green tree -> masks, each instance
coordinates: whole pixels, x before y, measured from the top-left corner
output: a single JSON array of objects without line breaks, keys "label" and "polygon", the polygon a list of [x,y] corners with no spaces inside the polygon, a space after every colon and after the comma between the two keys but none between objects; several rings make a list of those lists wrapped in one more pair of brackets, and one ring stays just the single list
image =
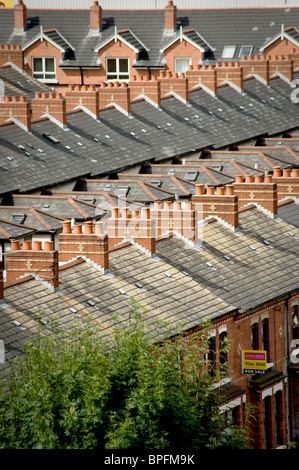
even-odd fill
[{"label": "green tree", "polygon": [[[114,334],[102,337],[91,321],[83,329],[81,325],[75,325],[67,332],[54,322],[50,333],[45,335],[43,331],[33,340],[24,345],[24,354],[11,364],[11,372],[7,380],[0,395],[0,448],[82,449],[95,448],[118,449],[130,448],[141,449],[194,449],[228,447],[247,448],[247,431],[231,427],[230,432],[224,431],[226,424],[219,410],[220,395],[213,386],[220,376],[212,377],[204,368],[204,355],[207,345],[208,324],[202,326],[200,333],[185,337],[180,329],[172,340],[167,334],[167,325],[158,322],[153,329],[144,309],[132,298],[129,320],[115,318]],[[161,337],[163,331],[163,341],[158,342],[152,339]],[[5,385],[9,391],[5,393]]]}]

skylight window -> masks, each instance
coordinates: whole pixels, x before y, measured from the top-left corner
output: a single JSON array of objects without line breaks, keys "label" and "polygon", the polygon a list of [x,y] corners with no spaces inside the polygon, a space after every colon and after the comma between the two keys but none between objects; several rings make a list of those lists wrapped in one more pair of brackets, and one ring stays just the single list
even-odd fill
[{"label": "skylight window", "polygon": [[109,192],[111,190],[112,184],[106,184],[104,190],[105,192]]},{"label": "skylight window", "polygon": [[225,255],[224,254],[224,259],[229,262],[229,263],[234,264],[234,262],[229,256]]},{"label": "skylight window", "polygon": [[215,271],[216,269],[217,271],[217,268],[213,266],[213,264],[209,262],[206,262],[206,265],[211,268],[211,269]]},{"label": "skylight window", "polygon": [[95,197],[85,197],[84,196],[83,201],[88,203],[93,204],[95,203],[96,199]]},{"label": "skylight window", "polygon": [[43,207],[43,210],[48,210],[50,208],[50,204],[46,203],[45,203]]},{"label": "skylight window", "polygon": [[248,55],[251,55],[253,48],[253,46],[243,45],[242,45],[240,49],[239,57],[242,58],[242,56],[244,56],[248,57]]},{"label": "skylight window", "polygon": [[175,279],[170,273],[166,272],[165,271],[165,276],[174,281]]},{"label": "skylight window", "polygon": [[197,171],[188,171],[187,173],[186,171],[185,178],[189,181],[195,181],[197,179],[198,175],[199,172]]},{"label": "skylight window", "polygon": [[71,307],[70,310],[75,316],[79,318],[83,316],[79,313],[77,311],[74,307]]},{"label": "skylight window", "polygon": [[265,240],[263,240],[263,243],[267,246],[272,249],[274,248],[270,243],[269,241]]},{"label": "skylight window", "polygon": [[117,193],[118,196],[126,196],[128,193],[130,188],[128,187],[130,186],[118,186]]},{"label": "skylight window", "polygon": [[168,173],[169,175],[173,175],[175,173],[175,169],[169,169]]},{"label": "skylight window", "polygon": [[25,214],[13,214],[12,219],[12,221],[16,223],[23,224],[25,220],[26,216]]},{"label": "skylight window", "polygon": [[127,298],[131,298],[130,297],[123,289],[119,289],[119,292]]},{"label": "skylight window", "polygon": [[224,59],[230,59],[234,57],[236,49],[236,46],[224,46],[221,57]]},{"label": "skylight window", "polygon": [[93,300],[88,300],[86,301],[88,305],[92,306],[94,309],[99,310],[99,308],[95,303]]},{"label": "skylight window", "polygon": [[210,167],[214,170],[221,172],[223,170],[223,166],[221,165],[213,165]]},{"label": "skylight window", "polygon": [[297,239],[298,239],[298,236],[297,238],[293,232],[288,232],[288,233],[292,238]]},{"label": "skylight window", "polygon": [[136,288],[137,287],[145,292],[148,290],[142,286],[144,285],[140,284],[142,283],[136,282],[135,284]]},{"label": "skylight window", "polygon": [[151,181],[150,184],[154,185],[152,186],[161,187],[162,185],[162,181]]},{"label": "skylight window", "polygon": [[61,143],[60,142],[56,137],[51,134],[47,133],[43,133],[43,137],[44,137],[52,143],[55,144]]},{"label": "skylight window", "polygon": [[26,330],[26,327],[22,326],[22,325],[18,320],[14,320],[11,322],[21,330],[23,331]]}]

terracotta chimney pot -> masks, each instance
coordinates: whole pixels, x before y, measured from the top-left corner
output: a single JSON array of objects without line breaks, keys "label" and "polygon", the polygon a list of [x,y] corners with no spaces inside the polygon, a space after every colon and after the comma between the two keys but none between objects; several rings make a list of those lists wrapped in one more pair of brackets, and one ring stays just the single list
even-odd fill
[{"label": "terracotta chimney pot", "polygon": [[73,233],[76,234],[82,234],[82,225],[80,224],[75,224],[74,226]]},{"label": "terracotta chimney pot", "polygon": [[33,250],[36,251],[42,251],[42,243],[41,241],[37,241],[37,240],[33,242]]},{"label": "terracotta chimney pot", "polygon": [[18,240],[11,240],[11,246],[10,244],[11,251],[16,251],[20,250],[20,241]]},{"label": "terracotta chimney pot", "polygon": [[23,243],[22,250],[27,251],[31,250],[32,246],[31,241],[28,240],[24,240]]}]

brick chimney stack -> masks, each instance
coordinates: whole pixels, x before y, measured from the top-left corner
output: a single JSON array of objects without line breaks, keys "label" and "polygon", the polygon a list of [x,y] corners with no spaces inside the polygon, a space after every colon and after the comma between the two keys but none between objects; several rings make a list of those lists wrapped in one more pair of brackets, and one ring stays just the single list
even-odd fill
[{"label": "brick chimney stack", "polygon": [[102,222],[96,222],[93,227],[93,221],[86,221],[83,228],[82,224],[75,224],[72,232],[71,228],[71,221],[63,221],[63,232],[59,235],[58,240],[59,261],[63,263],[71,261],[79,257],[84,259],[102,272],[107,272],[109,268],[108,243],[108,237],[103,232]]},{"label": "brick chimney stack", "polygon": [[196,89],[201,87],[205,91],[210,94],[214,97],[217,95],[217,83],[216,68],[212,64],[208,65],[204,65],[200,66],[198,65],[194,66],[190,65],[188,69],[185,73],[186,78],[188,79],[189,89],[190,90]]},{"label": "brick chimney stack", "polygon": [[5,44],[7,45],[0,44],[0,67],[2,67],[8,64],[13,64],[20,68],[22,70],[24,70],[24,53],[22,49],[21,45]]},{"label": "brick chimney stack", "polygon": [[65,92],[66,106],[66,111],[67,113],[73,110],[81,109],[92,117],[97,120],[99,119],[99,94],[96,90],[94,85],[90,85],[88,88],[86,85],[81,86],[77,85],[69,85],[69,89]]},{"label": "brick chimney stack", "polygon": [[114,107],[127,116],[131,115],[131,106],[130,89],[127,84],[128,83],[122,82],[121,83],[117,82],[108,82],[107,84],[104,82],[101,83],[101,87],[99,89],[99,102],[100,110],[110,107]]},{"label": "brick chimney stack", "polygon": [[22,251],[20,248],[20,244],[19,240],[11,240],[11,250],[6,252],[6,281],[9,283],[27,275],[31,275],[38,280],[45,282],[52,290],[58,289],[59,285],[58,256],[58,252],[53,249],[53,241],[45,241],[44,246],[44,250],[42,250],[42,242],[38,241],[33,241],[33,250],[31,245],[31,241],[24,241],[23,244]]},{"label": "brick chimney stack", "polygon": [[282,171],[280,167],[273,167],[273,176],[272,178],[273,182],[277,184],[277,201],[279,202],[286,199],[290,198],[294,200],[299,200],[299,169],[284,169]]},{"label": "brick chimney stack", "polygon": [[102,7],[100,6],[99,5],[98,1],[94,1],[92,6],[90,8],[90,28],[92,33],[95,34],[99,34],[100,26],[101,28],[102,18]]},{"label": "brick chimney stack", "polygon": [[161,70],[158,79],[160,81],[161,97],[162,98],[169,96],[174,96],[181,101],[186,104],[189,102],[189,98],[188,79],[186,78],[184,73],[177,74],[177,73],[172,74],[171,70],[166,72],[162,71]]},{"label": "brick chimney stack", "polygon": [[36,92],[35,97],[32,101],[32,121],[39,120],[46,117],[59,126],[63,128],[66,127],[66,103],[64,98],[61,93],[50,93],[48,97],[48,93],[44,93]]},{"label": "brick chimney stack", "polygon": [[142,208],[140,217],[134,211],[131,215],[129,207],[125,207],[121,209],[121,214],[118,207],[114,207],[112,210],[112,215],[107,221],[107,229],[109,241],[109,247],[110,249],[117,245],[121,244],[128,241],[135,245],[136,245],[148,254],[153,255],[156,251],[155,228],[154,220],[151,217],[150,208]]},{"label": "brick chimney stack", "polygon": [[274,218],[277,214],[277,184],[273,180],[272,175],[257,175],[254,177],[251,175],[246,175],[244,180],[243,175],[237,175],[235,181],[232,185],[235,193],[238,197],[238,201],[239,209],[251,204],[255,205],[269,216]]},{"label": "brick chimney stack", "polygon": [[227,63],[225,62],[219,63],[218,61],[215,65],[216,68],[217,86],[219,86],[224,83],[228,84],[237,91],[241,93],[243,92],[243,70],[238,61],[234,63],[232,62]]},{"label": "brick chimney stack", "polygon": [[27,17],[27,7],[24,5],[23,0],[18,0],[17,4],[15,5],[14,10],[15,34],[20,34],[24,33]]},{"label": "brick chimney stack", "polygon": [[232,185],[226,185],[226,187],[216,187],[216,194],[214,187],[208,187],[205,194],[203,184],[196,184],[196,194],[192,196],[192,202],[194,207],[198,214],[198,220],[205,220],[211,218],[215,218],[226,225],[235,232],[238,228],[238,198],[234,192]]},{"label": "brick chimney stack", "polygon": [[169,0],[168,3],[165,8],[165,34],[173,34],[175,30],[176,21],[177,17],[177,9],[175,5],[173,5],[173,1]]},{"label": "brick chimney stack", "polygon": [[150,81],[150,76],[137,76],[133,75],[131,80],[128,84],[130,91],[131,101],[138,100],[145,100],[156,108],[160,108],[161,104],[161,96],[160,81],[153,75]]},{"label": "brick chimney stack", "polygon": [[5,100],[2,102],[0,102],[0,125],[7,124],[5,123],[13,122],[19,126],[24,130],[31,133],[31,115],[30,104],[26,100],[26,96],[20,96],[22,97],[14,96],[5,96]]},{"label": "brick chimney stack", "polygon": [[171,237],[174,235],[187,241],[194,244],[198,241],[197,232],[197,212],[194,210],[190,201],[184,201],[184,208],[179,200],[173,203],[170,201],[165,201],[164,204],[160,201],[155,201],[152,209],[151,210],[151,216],[155,221],[155,233],[156,239]]}]

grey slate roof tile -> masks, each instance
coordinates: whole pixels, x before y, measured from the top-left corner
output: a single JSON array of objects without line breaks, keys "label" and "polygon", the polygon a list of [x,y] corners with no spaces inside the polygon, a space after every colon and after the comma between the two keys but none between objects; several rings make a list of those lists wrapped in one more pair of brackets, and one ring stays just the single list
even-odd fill
[{"label": "grey slate roof tile", "polygon": [[[158,253],[161,258],[170,261],[179,269],[185,269],[199,284],[204,286],[225,300],[241,308],[249,308],[266,301],[283,292],[291,290],[296,286],[296,281],[298,261],[298,241],[288,235],[291,226],[285,222],[281,222],[271,219],[256,209],[251,209],[240,213],[240,229],[244,235],[238,236],[215,221],[204,227],[203,250],[199,252],[192,250],[184,250],[182,241],[177,239],[158,241]],[[271,249],[262,242],[266,239],[275,247]],[[224,259],[224,255],[229,256],[235,263],[233,265]],[[250,250],[250,245],[254,245],[258,249],[259,254]],[[213,270],[207,266],[205,262],[211,262],[217,270]],[[294,228],[297,234],[299,229]]]},{"label": "grey slate roof tile", "polygon": [[[218,99],[213,98],[201,89],[190,93],[190,106],[186,106],[175,98],[162,99],[161,111],[142,101],[132,104],[132,118],[126,117],[115,109],[108,109],[100,113],[100,121],[96,121],[81,111],[67,115],[67,129],[62,129],[48,120],[33,123],[31,135],[14,124],[0,127],[0,181],[2,194],[11,191],[28,191],[71,180],[83,176],[93,177],[106,175],[134,165],[140,165],[148,161],[159,162],[183,156],[207,147],[221,148],[256,136],[284,131],[298,126],[298,107],[289,100],[290,86],[279,79],[273,79],[269,89],[255,80],[245,81],[245,96],[226,86],[219,88]],[[52,134],[59,140],[59,144],[52,144],[43,135],[48,133]],[[297,160],[288,152],[287,159],[292,162]],[[266,152],[276,156],[273,150]],[[262,95],[265,102],[259,100]],[[18,148],[21,144],[25,149]]]},{"label": "grey slate roof tile", "polygon": [[299,207],[298,203],[290,199],[288,203],[278,205],[278,216],[285,220],[290,224],[294,225],[295,227],[299,228]]},{"label": "grey slate roof tile", "polygon": [[[28,10],[27,16],[28,20],[26,33],[20,36],[13,34],[13,10],[1,10],[0,25],[0,43],[6,43],[9,37],[12,43],[26,43],[39,32],[40,25],[47,30],[55,27],[76,50],[74,61],[68,61],[68,65],[86,65],[93,66],[97,64],[96,55],[93,51],[99,43],[112,34],[115,26],[120,30],[129,28],[149,50],[148,59],[142,61],[140,65],[149,66],[163,66],[162,55],[159,51],[165,43],[165,39],[163,35],[164,27],[164,12],[157,10],[135,10],[131,11],[103,10],[103,19],[106,23],[102,25],[101,37],[89,36],[89,11],[83,10],[59,11],[59,16],[55,10]],[[287,9],[277,8],[266,9],[258,8],[258,9],[178,10],[177,18],[184,29],[195,29],[205,41],[215,48],[215,58],[220,58],[224,45],[236,45],[235,58],[238,59],[241,45],[253,45],[253,54],[257,54],[264,43],[280,32],[282,23],[287,28],[298,24],[298,9],[294,8]]]}]

